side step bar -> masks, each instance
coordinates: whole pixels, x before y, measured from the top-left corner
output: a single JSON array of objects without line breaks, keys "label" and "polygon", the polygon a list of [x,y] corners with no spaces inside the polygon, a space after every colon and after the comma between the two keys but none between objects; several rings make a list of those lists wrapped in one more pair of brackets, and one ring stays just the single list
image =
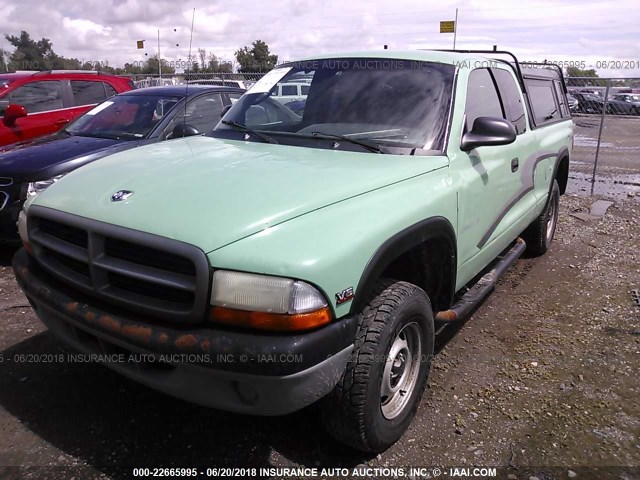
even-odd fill
[{"label": "side step bar", "polygon": [[435,317],[435,321],[446,322],[452,322],[465,319],[478,304],[489,294],[493,291],[499,277],[504,274],[507,270],[524,252],[526,248],[526,243],[520,236],[516,241],[515,245],[505,254],[498,258],[496,265],[487,273],[483,276],[461,297],[459,301],[448,310],[438,312]]}]

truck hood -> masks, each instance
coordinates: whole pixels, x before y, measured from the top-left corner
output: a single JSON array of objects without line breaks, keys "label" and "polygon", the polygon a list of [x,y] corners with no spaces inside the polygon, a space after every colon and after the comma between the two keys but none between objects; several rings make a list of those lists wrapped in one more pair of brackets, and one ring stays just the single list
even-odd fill
[{"label": "truck hood", "polygon": [[[183,241],[197,246],[207,253],[245,237],[296,217],[347,199],[449,165],[446,156],[404,156],[364,153],[217,139],[199,136],[163,142],[111,155],[71,173],[36,197],[32,203],[109,223]],[[112,202],[112,195],[122,190],[133,192],[126,200]]]}]

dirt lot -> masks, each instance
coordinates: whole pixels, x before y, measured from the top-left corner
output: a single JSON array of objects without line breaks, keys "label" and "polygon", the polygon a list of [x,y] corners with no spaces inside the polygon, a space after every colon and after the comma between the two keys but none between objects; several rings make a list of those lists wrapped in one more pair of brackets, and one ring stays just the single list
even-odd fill
[{"label": "dirt lot", "polygon": [[0,478],[132,478],[131,467],[264,466],[351,467],[367,463],[372,466],[438,466],[450,477],[450,466],[499,466],[499,478],[599,478],[640,479],[640,383],[637,376],[640,363],[640,307],[633,304],[629,290],[640,286],[640,205],[630,202],[614,204],[604,218],[583,221],[569,214],[588,211],[593,199],[568,196],[562,198],[562,212],[555,243],[545,257],[521,259],[501,281],[496,291],[465,324],[441,331],[429,386],[412,427],[396,445],[380,456],[367,456],[344,449],[323,432],[315,407],[281,418],[260,418],[231,414],[203,408],[170,398],[127,380],[97,364],[28,362],[29,355],[68,352],[39,323],[15,284],[9,263],[11,251],[2,252],[0,273],[0,463]]}]

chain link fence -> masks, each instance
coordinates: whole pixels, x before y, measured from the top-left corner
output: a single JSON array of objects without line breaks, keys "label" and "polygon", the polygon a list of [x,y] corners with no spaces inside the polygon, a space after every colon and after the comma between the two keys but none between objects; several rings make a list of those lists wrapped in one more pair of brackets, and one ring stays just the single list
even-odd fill
[{"label": "chain link fence", "polygon": [[[566,77],[569,99],[575,125],[574,147],[568,189],[570,193],[607,196],[617,199],[634,199],[640,202],[640,78],[614,78]],[[193,72],[180,74],[148,75],[130,75],[138,88],[162,85],[193,84],[203,84],[249,88],[265,73],[210,73]]]},{"label": "chain link fence", "polygon": [[569,191],[573,193],[599,195],[620,199],[634,199],[640,202],[640,78],[609,79],[586,77],[570,77],[566,79],[569,94],[569,98],[575,126],[573,155],[570,171]]}]

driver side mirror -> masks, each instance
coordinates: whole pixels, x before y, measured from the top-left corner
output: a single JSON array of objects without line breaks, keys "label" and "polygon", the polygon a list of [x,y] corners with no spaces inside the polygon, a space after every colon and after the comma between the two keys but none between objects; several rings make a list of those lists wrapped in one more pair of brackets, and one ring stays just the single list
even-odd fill
[{"label": "driver side mirror", "polygon": [[15,126],[16,120],[27,116],[27,111],[25,107],[21,105],[15,104],[11,104],[7,106],[4,112],[3,122],[8,126],[11,127]]},{"label": "driver side mirror", "polygon": [[166,139],[170,139],[186,137],[190,136],[199,135],[200,133],[196,128],[189,124],[179,123],[174,128],[171,134]]},{"label": "driver side mirror", "polygon": [[461,150],[467,152],[482,146],[494,146],[512,144],[516,139],[516,132],[514,127],[511,123],[504,119],[495,117],[477,117],[474,122],[471,131],[463,135],[460,147]]},{"label": "driver side mirror", "polygon": [[221,112],[220,116],[223,117],[229,111],[232,106],[233,105],[228,105],[224,106]]}]

